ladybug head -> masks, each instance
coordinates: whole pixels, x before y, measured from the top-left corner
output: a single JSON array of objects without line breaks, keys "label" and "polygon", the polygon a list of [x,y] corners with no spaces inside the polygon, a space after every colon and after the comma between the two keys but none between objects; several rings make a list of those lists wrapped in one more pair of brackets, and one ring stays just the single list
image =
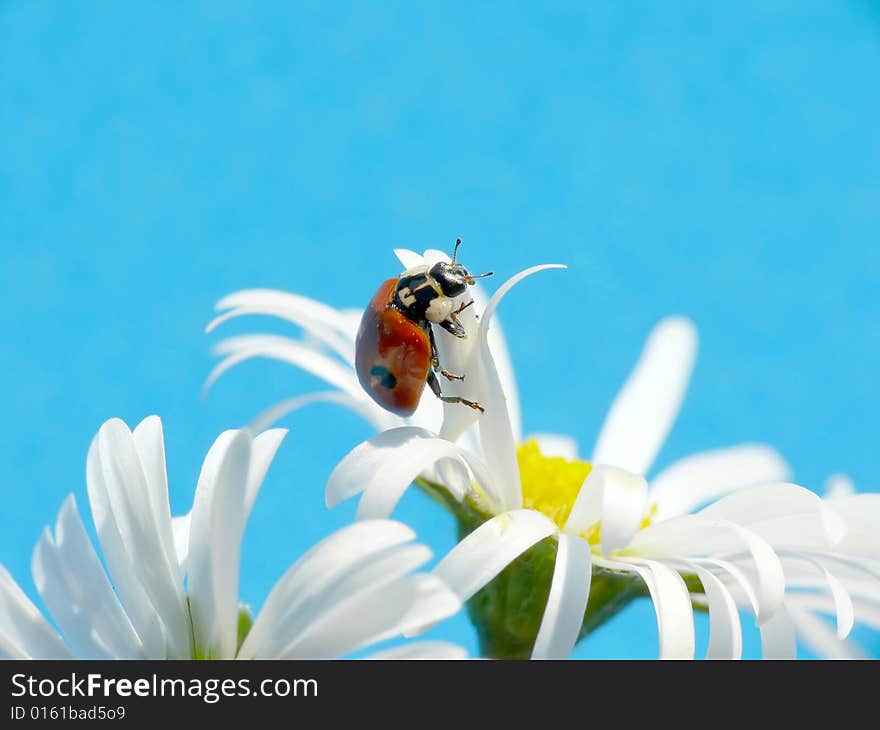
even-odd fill
[{"label": "ladybug head", "polygon": [[464,292],[468,284],[473,284],[473,279],[462,264],[454,263],[437,262],[429,271],[430,276],[439,284],[441,289],[446,296],[451,297],[456,297]]},{"label": "ladybug head", "polygon": [[451,263],[439,262],[430,267],[429,274],[439,285],[444,294],[449,297],[456,297],[463,293],[469,285],[473,285],[476,279],[491,276],[493,272],[472,276],[464,266],[456,262],[457,252],[462,241],[457,238]]}]

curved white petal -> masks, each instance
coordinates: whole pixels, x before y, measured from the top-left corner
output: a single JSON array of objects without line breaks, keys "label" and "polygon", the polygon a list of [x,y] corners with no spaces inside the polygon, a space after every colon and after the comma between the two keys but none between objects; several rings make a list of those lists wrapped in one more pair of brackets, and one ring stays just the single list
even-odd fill
[{"label": "curved white petal", "polygon": [[647,484],[643,477],[620,468],[600,464],[593,468],[580,489],[564,529],[568,534],[579,534],[601,520],[601,550],[605,555],[624,547],[629,543],[644,518],[646,504]]},{"label": "curved white petal", "polygon": [[[36,545],[32,560],[32,572],[35,584],[47,607],[77,655],[86,658],[145,658],[144,648],[113,590],[82,524],[72,494],[65,501],[58,515],[54,537],[47,528]],[[165,658],[163,654],[153,658]]]},{"label": "curved white petal", "polygon": [[659,643],[659,655],[661,659],[693,659],[695,651],[695,633],[690,595],[682,578],[677,572],[659,562],[633,559],[626,561],[641,577],[646,584],[653,602],[658,623]]},{"label": "curved white petal", "polygon": [[372,654],[363,658],[374,660],[420,660],[424,659],[441,660],[455,660],[466,659],[468,655],[467,650],[458,645],[441,641],[423,641],[421,642],[409,642],[404,645]]},{"label": "curved white petal", "polygon": [[567,659],[575,646],[583,621],[588,599],[591,581],[592,559],[590,545],[580,537],[561,534],[559,538],[558,549],[550,591],[532,654],[532,659]]},{"label": "curved white petal", "polygon": [[557,532],[556,524],[541,513],[531,510],[515,510],[493,517],[468,535],[445,556],[432,571],[443,580],[461,600],[465,601],[496,577],[506,566],[531,547],[543,539]]},{"label": "curved white petal", "polygon": [[516,443],[510,416],[506,406],[506,398],[501,380],[488,343],[488,335],[494,312],[501,300],[514,286],[527,277],[544,270],[566,268],[562,265],[549,264],[529,268],[508,279],[494,294],[485,308],[480,321],[478,350],[479,362],[476,368],[480,400],[486,410],[478,419],[479,432],[483,455],[491,472],[496,479],[496,485],[501,498],[501,506],[505,509],[518,509],[523,505],[519,472],[516,456]]},{"label": "curved white petal", "polygon": [[286,429],[270,429],[259,434],[253,438],[251,450],[244,502],[244,523],[248,520],[255,500],[277,451],[288,432]]},{"label": "curved white petal", "polygon": [[350,394],[336,391],[326,391],[307,394],[282,401],[262,411],[249,425],[250,431],[257,432],[265,430],[280,420],[303,407],[315,403],[336,403],[356,413],[378,430],[385,430],[400,425],[401,419],[374,404],[367,398],[353,398]]},{"label": "curved white petal", "polygon": [[70,650],[22,590],[4,567],[0,564],[0,623],[4,638],[3,647],[0,651],[6,658],[17,658],[54,659],[73,658]]},{"label": "curved white petal", "polygon": [[690,563],[700,580],[707,600],[710,618],[710,633],[706,659],[740,659],[742,655],[742,631],[737,606],[730,592],[714,574],[705,568],[695,563]]},{"label": "curved white petal", "polygon": [[[786,606],[812,612],[818,612],[834,616],[837,610],[835,599],[826,592],[821,593],[809,592],[792,592],[786,599]],[[862,624],[876,630],[880,630],[880,603],[875,599],[855,598],[852,600],[857,623]]]},{"label": "curved white petal", "polygon": [[275,585],[263,605],[238,653],[239,658],[251,658],[259,656],[271,656],[282,648],[281,628],[287,628],[289,638],[297,629],[292,625],[291,616],[299,620],[300,625],[305,625],[337,596],[337,585],[348,576],[359,571],[364,564],[391,548],[403,545],[415,539],[415,532],[401,523],[384,520],[357,522],[339,530],[317,544],[292,565]]},{"label": "curved white petal", "polygon": [[794,624],[785,608],[778,611],[767,621],[760,626],[762,653],[764,659],[795,659],[797,654],[796,634]]},{"label": "curved white petal", "polygon": [[229,658],[234,656],[237,640],[238,588],[240,548],[247,516],[246,498],[252,441],[248,431],[225,431],[214,443],[206,456],[198,482],[192,510],[188,556],[188,593],[196,653],[217,658]]},{"label": "curved white petal", "polygon": [[533,433],[526,436],[525,441],[535,440],[538,443],[539,449],[543,455],[550,457],[560,457],[570,461],[578,459],[578,445],[577,440],[565,434],[542,433]]},{"label": "curved white petal", "polygon": [[[344,457],[331,474],[326,489],[326,503],[329,508],[361,492],[365,494],[358,508],[358,519],[387,517],[413,480],[428,467],[443,459],[462,459],[472,471],[480,486],[490,495],[494,494],[492,487],[493,482],[486,467],[477,459],[455,445],[422,429],[411,427],[402,427],[384,432],[362,443]],[[461,500],[465,493],[459,492],[452,495]]]},{"label": "curved white petal", "polygon": [[221,324],[233,318],[246,315],[264,315],[280,317],[301,328],[310,335],[335,351],[347,362],[354,362],[354,342],[347,333],[348,322],[344,314],[318,301],[296,294],[274,290],[245,290],[228,295],[215,306],[218,311],[229,310],[217,316],[206,328],[206,332],[210,332]]},{"label": "curved white petal", "polygon": [[678,415],[690,379],[697,350],[697,333],[692,321],[682,317],[668,317],[660,322],[650,333],[637,364],[615,399],[602,426],[593,454],[593,462],[618,466],[639,474],[647,474]]},{"label": "curved white petal", "polygon": [[712,558],[702,558],[689,561],[713,569],[715,573],[726,574],[734,581],[736,587],[726,586],[733,594],[738,603],[748,602],[754,615],[757,617],[761,611],[761,600],[759,596],[760,590],[757,574],[753,571],[748,571],[733,562],[725,560]]},{"label": "curved white petal", "polygon": [[794,625],[798,639],[806,645],[812,652],[818,656],[831,659],[868,659],[869,655],[864,648],[850,640],[842,640],[836,630],[831,628],[827,621],[808,610],[790,604],[788,608],[790,617]]},{"label": "curved white petal", "polygon": [[735,490],[745,487],[789,480],[791,473],[790,468],[775,449],[761,444],[746,444],[737,446],[699,453],[674,462],[650,482],[649,501],[656,505],[655,520],[660,520],[687,512]]},{"label": "curved white petal", "polygon": [[258,309],[262,313],[283,318],[305,316],[341,332],[346,331],[347,324],[345,313],[321,302],[304,296],[280,290],[262,289],[239,290],[223,297],[215,306],[216,311],[244,308]]},{"label": "curved white petal", "polygon": [[[435,336],[441,363],[451,372],[465,374],[466,380],[448,383],[443,382],[443,394],[456,395],[481,402],[491,398],[491,394],[486,394],[476,372],[480,366],[479,329],[478,315],[486,309],[489,300],[481,284],[474,284],[455,303],[462,303],[472,299],[475,303],[458,316],[468,336],[464,339],[456,338],[435,327]],[[488,329],[486,339],[504,396],[504,401],[515,443],[522,441],[521,414],[517,387],[514,372],[502,326],[497,316],[493,316],[492,327]],[[478,416],[474,411],[456,404],[444,404],[440,436],[452,441],[458,441],[463,432],[477,422]]]},{"label": "curved white petal", "polygon": [[754,569],[757,579],[758,624],[765,622],[782,604],[785,587],[785,577],[780,559],[771,546],[759,536],[737,524],[725,520],[708,518],[695,515],[685,515],[646,527],[635,536],[629,546],[628,552],[652,558],[668,558],[673,559],[716,555],[720,553],[735,552],[745,548],[751,555],[750,566]]},{"label": "curved white petal", "polygon": [[321,379],[357,399],[362,397],[362,390],[355,373],[353,369],[301,342],[285,337],[274,335],[257,334],[232,337],[218,343],[214,349],[215,354],[227,356],[210,373],[203,387],[203,395],[207,393],[220,376],[233,367],[250,359],[259,358],[273,359],[293,365]]},{"label": "curved white petal", "polygon": [[834,612],[837,622],[837,634],[839,639],[844,639],[851,633],[855,620],[855,611],[852,597],[843,582],[820,561],[806,554],[795,554],[794,557],[811,565],[821,576],[834,602]]},{"label": "curved white petal", "polygon": [[340,657],[369,645],[400,635],[426,624],[433,624],[454,614],[461,608],[461,602],[438,577],[428,574],[406,575],[390,584],[383,584],[340,599],[329,607],[303,632],[280,653],[279,658],[329,658]]},{"label": "curved white petal", "polygon": [[847,535],[847,524],[829,505],[814,493],[795,484],[779,483],[746,488],[730,494],[698,512],[700,516],[723,519],[759,530],[762,525],[771,525],[773,520],[788,520],[797,515],[816,515],[821,519],[825,539],[833,545],[839,542]]}]

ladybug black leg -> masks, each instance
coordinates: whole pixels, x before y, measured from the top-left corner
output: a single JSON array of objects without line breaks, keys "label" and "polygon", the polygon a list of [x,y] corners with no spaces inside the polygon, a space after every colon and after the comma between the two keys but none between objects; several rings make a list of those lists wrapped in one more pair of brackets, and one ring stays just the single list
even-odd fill
[{"label": "ladybug black leg", "polygon": [[467,333],[464,327],[458,319],[455,312],[452,312],[448,318],[438,323],[441,327],[454,336],[464,340],[467,336]]},{"label": "ladybug black leg", "polygon": [[458,396],[444,396],[441,391],[440,384],[435,374],[432,370],[428,375],[427,382],[434,394],[442,401],[448,403],[461,403],[484,414],[485,409],[477,403]]},{"label": "ladybug black leg", "polygon": [[472,299],[467,302],[462,304],[455,310],[454,314],[459,314],[469,307],[474,304],[474,300]]},{"label": "ladybug black leg", "polygon": [[465,380],[465,375],[454,375],[449,372],[440,366],[439,358],[436,345],[433,329],[429,329],[429,336],[431,347],[431,363],[433,368],[450,381],[456,380],[461,381]]}]

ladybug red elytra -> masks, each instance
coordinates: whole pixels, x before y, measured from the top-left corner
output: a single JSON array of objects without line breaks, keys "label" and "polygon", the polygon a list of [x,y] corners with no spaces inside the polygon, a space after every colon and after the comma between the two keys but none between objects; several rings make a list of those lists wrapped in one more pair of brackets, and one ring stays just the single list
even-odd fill
[{"label": "ladybug red elytra", "polygon": [[449,380],[463,380],[465,375],[452,375],[440,366],[432,325],[438,325],[456,337],[465,338],[467,333],[456,315],[473,304],[473,299],[455,308],[453,299],[461,294],[478,279],[491,276],[492,272],[473,277],[456,259],[461,238],[456,241],[452,261],[414,267],[383,283],[364,312],[357,336],[355,361],[358,378],[365,391],[382,407],[401,416],[411,415],[416,409],[426,382],[438,398],[445,402],[461,403],[483,413],[483,408],[477,403],[458,396],[443,396],[437,376],[438,372]]}]

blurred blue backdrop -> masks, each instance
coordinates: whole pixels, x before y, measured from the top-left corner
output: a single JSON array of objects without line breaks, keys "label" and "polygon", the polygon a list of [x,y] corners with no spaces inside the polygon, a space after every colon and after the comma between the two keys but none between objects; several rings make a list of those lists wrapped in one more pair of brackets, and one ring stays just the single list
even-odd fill
[{"label": "blurred blue backdrop", "polygon": [[[880,486],[880,298],[880,134],[880,9],[868,0],[841,2],[629,3],[230,3],[0,3],[0,290],[3,507],[0,513],[0,559],[34,597],[28,566],[33,543],[71,490],[85,509],[84,462],[88,443],[103,419],[118,415],[132,424],[154,411],[164,419],[174,508],[187,509],[204,453],[220,430],[243,423],[270,402],[314,387],[310,378],[278,364],[254,363],[223,379],[203,404],[198,391],[212,364],[204,328],[219,297],[239,288],[272,287],[296,291],[338,305],[364,305],[380,280],[398,270],[391,247],[447,247],[457,234],[465,238],[469,265],[507,275],[535,262],[566,261],[571,271],[531,279],[505,301],[502,312],[518,372],[526,430],[571,432],[589,449],[605,411],[654,321],[668,313],[688,313],[701,329],[702,347],[693,387],[658,466],[694,451],[749,440],[772,441],[790,459],[799,481],[818,490],[830,472],[846,471],[866,490]],[[328,405],[301,411],[263,489],[245,537],[241,591],[256,607],[294,557],[353,516],[353,505],[326,512],[322,487],[336,460],[371,431],[355,417]],[[580,657],[651,657],[657,646],[653,612],[647,602],[633,607],[577,650]],[[452,523],[413,493],[397,513],[441,554],[453,544]],[[469,622],[462,616],[432,632],[476,648]],[[253,319],[225,332],[265,330]],[[858,634],[880,653],[876,636]]]}]

